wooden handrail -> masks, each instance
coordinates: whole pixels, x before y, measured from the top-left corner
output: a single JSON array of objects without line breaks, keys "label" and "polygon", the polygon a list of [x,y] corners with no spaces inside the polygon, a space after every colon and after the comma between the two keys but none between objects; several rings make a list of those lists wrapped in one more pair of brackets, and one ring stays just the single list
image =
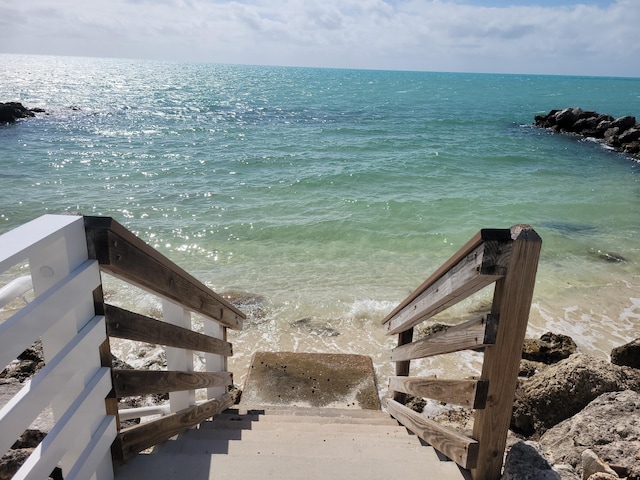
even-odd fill
[{"label": "wooden handrail", "polygon": [[[112,447],[112,455],[115,462],[123,461],[144,449],[152,446],[219,413],[233,404],[233,397],[226,392],[233,383],[232,373],[226,371],[226,357],[232,356],[232,345],[226,341],[226,328],[241,329],[245,317],[244,313],[109,217],[83,217],[89,257],[97,260],[101,270],[163,298],[163,321],[105,303],[101,286],[93,292],[96,311],[105,316],[107,336],[166,346],[168,370],[156,371],[113,369],[108,341],[103,344],[100,351],[102,364],[111,368],[113,390],[106,402],[106,411],[118,418],[117,400],[122,397],[164,393],[170,393],[170,414],[137,426],[121,429],[118,421],[118,435]],[[192,351],[204,352],[208,358],[214,358],[215,371],[193,372]],[[218,337],[191,331],[190,312],[195,312],[212,321],[205,323],[205,331]],[[202,403],[195,403],[195,389],[219,390]],[[220,325],[220,330],[209,325],[214,322]]]},{"label": "wooden handrail", "polygon": [[174,263],[154,249],[110,217],[94,217],[86,216],[84,220],[89,249],[89,256],[98,260],[102,270],[135,285],[169,299],[195,312],[217,321],[228,328],[241,329],[245,314]]},{"label": "wooden handrail", "polygon": [[[542,240],[529,225],[518,225],[506,230],[482,230],[446,262],[383,320],[388,334],[398,334],[398,347],[392,350],[392,361],[396,361],[396,376],[390,378],[389,384],[394,400],[387,400],[387,408],[393,416],[408,428],[463,467],[470,470],[473,480],[494,480],[499,479],[516,384],[522,345],[526,330]],[[482,374],[479,380],[451,380],[426,377],[409,377],[411,360],[462,350],[484,350]],[[415,325],[452,306],[491,283],[496,283],[490,314],[446,329],[413,342],[413,329]],[[475,412],[472,439],[444,428],[402,405],[406,394],[425,397],[473,408]]]}]

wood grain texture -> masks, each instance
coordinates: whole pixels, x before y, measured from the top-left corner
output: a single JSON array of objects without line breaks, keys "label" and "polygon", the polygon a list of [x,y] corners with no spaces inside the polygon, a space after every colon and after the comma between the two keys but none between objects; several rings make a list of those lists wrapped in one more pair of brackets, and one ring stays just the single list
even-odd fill
[{"label": "wood grain texture", "polygon": [[424,321],[436,314],[452,306],[504,276],[507,270],[511,249],[511,242],[484,241],[431,283],[401,310],[388,320],[386,324],[387,334],[399,333]]},{"label": "wood grain texture", "polygon": [[528,321],[542,241],[535,231],[528,226],[517,226],[512,228],[512,234],[515,239],[513,246],[507,275],[497,283],[494,295],[492,314],[500,317],[495,344],[485,349],[481,379],[489,382],[486,409],[476,411],[473,435],[479,441],[478,464],[471,472],[474,480],[491,480],[498,479],[500,475],[507,434],[510,422],[522,348]]},{"label": "wood grain texture", "polygon": [[218,339],[139,314],[109,304],[105,304],[105,310],[107,325],[107,332],[109,336],[160,345],[228,356],[232,356],[232,345],[224,340]]},{"label": "wood grain texture", "polygon": [[[398,334],[398,347],[408,344],[412,343],[414,330],[415,329],[411,328]],[[408,376],[410,372],[410,360],[396,362],[396,376]],[[404,392],[396,391],[393,396],[394,400],[402,404],[406,404],[406,395]]]},{"label": "wood grain texture", "polygon": [[453,326],[412,343],[397,347],[393,350],[391,359],[395,362],[428,357],[443,354],[469,349],[477,349],[494,343],[497,320],[495,316],[487,315],[461,324]]},{"label": "wood grain texture", "polygon": [[446,428],[401,404],[389,398],[386,403],[387,411],[403,425],[422,439],[454,461],[463,468],[469,469],[475,467],[477,462],[478,442],[459,433],[453,430]]},{"label": "wood grain texture", "polygon": [[412,302],[431,285],[460,261],[473,251],[485,241],[491,241],[508,242],[511,238],[511,231],[508,229],[482,229],[441,266],[417,288],[403,301],[383,319],[382,324],[386,324],[399,312]]},{"label": "wood grain texture", "polygon": [[128,459],[145,449],[164,441],[200,423],[206,419],[215,416],[233,405],[233,396],[227,393],[220,397],[182,411],[165,416],[157,420],[121,430],[120,436],[122,444],[123,458]]},{"label": "wood grain texture", "polygon": [[232,384],[232,374],[228,372],[191,372],[113,369],[112,375],[116,396],[120,398],[130,396],[152,394],[159,394],[177,391],[214,387],[226,387]]},{"label": "wood grain texture", "polygon": [[134,285],[162,296],[233,329],[241,329],[245,315],[238,309],[132,233],[109,217],[84,217],[87,242],[93,242],[90,251],[100,263],[103,270]]},{"label": "wood grain texture", "polygon": [[434,377],[404,377],[397,376],[389,378],[389,389],[394,391],[401,392],[417,397],[424,397],[452,404],[460,405],[465,407],[479,409],[484,408],[486,400],[486,394],[488,386],[488,382],[475,380],[458,380],[438,379]]}]

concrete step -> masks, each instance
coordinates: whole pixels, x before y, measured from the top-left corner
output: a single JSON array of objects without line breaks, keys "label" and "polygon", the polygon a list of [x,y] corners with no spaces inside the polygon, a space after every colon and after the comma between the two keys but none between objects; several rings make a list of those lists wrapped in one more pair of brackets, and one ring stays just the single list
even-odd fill
[{"label": "concrete step", "polygon": [[115,479],[120,480],[136,480],[145,479],[164,480],[174,479],[245,480],[262,480],[266,479],[281,480],[374,480],[394,478],[401,478],[405,480],[460,480],[464,478],[454,462],[436,462],[418,455],[411,459],[400,462],[389,456],[363,460],[353,459],[345,461],[342,457],[333,461],[324,457],[301,457],[261,455],[253,458],[218,455],[165,454],[157,457],[152,454],[139,456],[135,461],[117,469]]},{"label": "concrete step", "polygon": [[231,431],[231,433],[242,433],[241,439],[222,438],[209,431],[199,431],[190,432],[157,446],[157,454],[176,453],[222,454],[241,456],[263,455],[320,457],[325,458],[369,458],[388,455],[392,452],[399,457],[408,459],[413,455],[424,455],[436,458],[436,452],[430,447],[422,446],[415,437],[393,437],[351,434],[347,435],[338,433],[312,434],[301,432],[246,432]]},{"label": "concrete step", "polygon": [[264,421],[261,419],[257,421],[237,420],[217,420],[210,422],[202,422],[200,430],[237,430],[258,431],[271,430],[269,431],[294,430],[308,432],[322,432],[329,431],[337,433],[340,432],[346,433],[355,432],[363,434],[369,432],[376,435],[385,434],[394,434],[403,436],[407,434],[407,428],[398,425],[382,424],[352,423],[332,422],[328,423],[324,422],[302,421],[291,422],[275,421]]},{"label": "concrete step", "polygon": [[384,425],[398,425],[398,422],[388,415],[382,412],[376,412],[376,414],[359,417],[349,417],[342,411],[331,416],[327,415],[298,414],[288,415],[281,413],[256,413],[252,412],[248,413],[237,413],[229,412],[220,414],[216,416],[214,422],[204,422],[208,425],[215,422],[222,421],[249,421],[295,423],[299,422],[304,423],[332,423],[355,424]]}]

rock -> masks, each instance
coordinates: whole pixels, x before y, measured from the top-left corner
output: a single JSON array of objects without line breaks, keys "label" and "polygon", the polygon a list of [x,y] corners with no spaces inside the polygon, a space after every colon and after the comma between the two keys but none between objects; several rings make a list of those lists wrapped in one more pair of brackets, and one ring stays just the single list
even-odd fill
[{"label": "rock", "polygon": [[613,475],[613,478],[618,478],[617,473],[614,471],[604,462],[590,449],[587,449],[582,452],[581,459],[582,457],[582,472],[583,470],[582,479],[587,480],[598,473],[604,473],[609,475]]},{"label": "rock", "polygon": [[614,348],[611,352],[611,361],[614,365],[633,367],[631,368],[640,369],[640,337],[624,345]]},{"label": "rock", "polygon": [[543,363],[539,362],[529,361],[531,360],[522,359],[519,366],[519,371],[518,376],[521,377],[529,378],[543,370],[547,365]]},{"label": "rock", "polygon": [[625,116],[614,119],[612,123],[612,127],[618,127],[622,131],[624,131],[635,126],[636,122],[636,118],[632,116]]},{"label": "rock", "polygon": [[614,474],[612,474],[601,472],[597,472],[599,473],[595,473],[587,478],[587,480],[620,480],[618,479],[621,478]]},{"label": "rock", "polygon": [[618,263],[627,262],[626,258],[619,254],[613,252],[609,252],[598,250],[597,253],[598,257],[603,260],[610,263]]},{"label": "rock", "polygon": [[38,339],[34,344],[19,355],[17,359],[0,372],[0,378],[14,378],[22,382],[31,377],[44,366],[44,357],[41,343]]},{"label": "rock", "polygon": [[540,444],[529,441],[521,441],[512,446],[506,458],[502,478],[502,480],[560,480],[562,477],[556,472],[552,468],[548,461],[544,458]]},{"label": "rock", "polygon": [[522,356],[523,359],[546,364],[551,364],[567,358],[576,351],[576,345],[571,337],[564,335],[547,332],[541,336],[539,340],[531,339],[525,339]]},{"label": "rock", "polygon": [[582,456],[584,451],[590,449],[612,469],[618,476],[636,480],[640,479],[640,393],[629,390],[605,393],[598,397],[579,413],[548,430],[540,439],[542,450],[551,463],[567,463],[575,467],[579,473],[583,473]]},{"label": "rock", "polygon": [[622,144],[626,144],[640,140],[640,128],[629,128],[619,135],[619,140]]},{"label": "rock", "polygon": [[603,140],[608,145],[619,151],[626,153],[640,160],[640,124],[636,124],[636,118],[632,116],[624,116],[615,119],[611,116],[591,111],[584,111],[579,108],[566,108],[562,110],[551,110],[547,115],[535,115],[535,123],[537,127],[549,129],[558,132],[567,132]]},{"label": "rock", "polygon": [[520,383],[516,391],[511,427],[515,432],[528,436],[539,435],[564,420],[576,414],[590,402],[603,393],[629,389],[640,390],[640,371],[627,367],[614,365],[608,362],[581,354],[575,354],[526,380]]},{"label": "rock", "polygon": [[8,480],[12,479],[14,475],[20,467],[26,460],[33,451],[33,449],[11,449],[0,460],[0,480]]},{"label": "rock", "polygon": [[15,123],[19,119],[33,117],[35,116],[35,112],[39,113],[44,111],[41,109],[28,109],[18,102],[9,102],[5,103],[0,103],[0,124],[5,123]]}]

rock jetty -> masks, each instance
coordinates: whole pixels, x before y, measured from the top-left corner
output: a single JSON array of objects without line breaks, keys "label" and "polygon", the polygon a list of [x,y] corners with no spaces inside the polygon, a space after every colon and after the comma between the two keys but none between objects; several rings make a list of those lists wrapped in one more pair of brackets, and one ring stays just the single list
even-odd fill
[{"label": "rock jetty", "polygon": [[592,111],[586,111],[579,108],[566,108],[562,110],[551,110],[548,114],[535,116],[535,126],[556,132],[576,134],[585,137],[597,139],[603,142],[608,146],[617,151],[622,152],[640,160],[640,125],[633,116],[626,116],[615,118],[610,115],[602,114]]},{"label": "rock jetty", "polygon": [[0,103],[0,124],[15,123],[18,119],[34,117],[36,113],[44,113],[44,110],[40,108],[34,108],[30,109],[17,102],[8,102],[6,103]]}]

